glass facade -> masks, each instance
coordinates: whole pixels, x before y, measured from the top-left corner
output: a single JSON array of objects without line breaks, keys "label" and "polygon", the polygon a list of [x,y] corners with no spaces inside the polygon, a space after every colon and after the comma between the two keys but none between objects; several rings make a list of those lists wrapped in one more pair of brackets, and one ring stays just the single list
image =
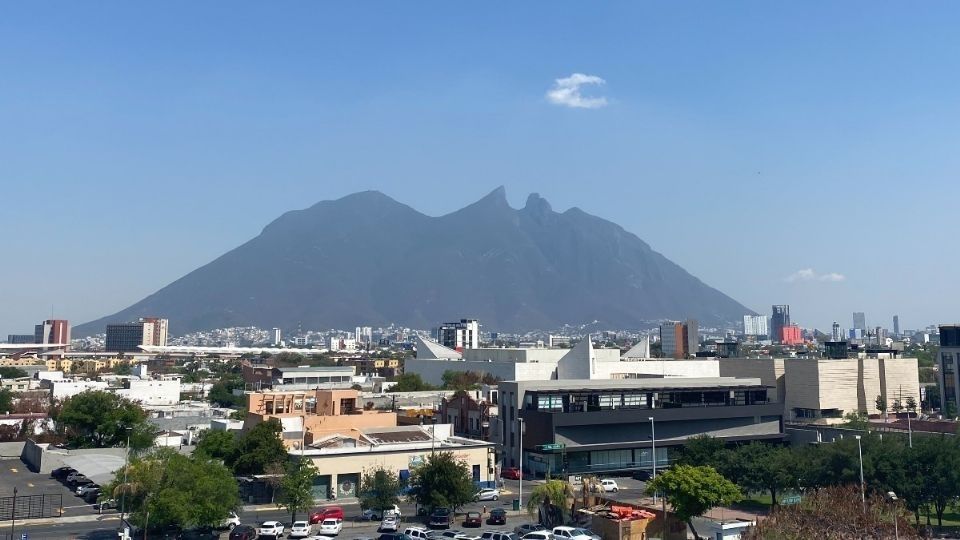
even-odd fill
[{"label": "glass facade", "polygon": [[556,391],[533,391],[525,393],[524,410],[549,412],[587,412],[607,410],[624,409],[684,408],[693,407],[723,407],[743,405],[769,404],[766,388],[727,390],[723,389],[654,391],[638,390]]}]

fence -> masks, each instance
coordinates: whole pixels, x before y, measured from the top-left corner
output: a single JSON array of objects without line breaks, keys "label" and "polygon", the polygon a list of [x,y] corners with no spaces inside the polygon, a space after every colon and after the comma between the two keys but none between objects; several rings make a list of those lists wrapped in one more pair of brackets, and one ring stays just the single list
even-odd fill
[{"label": "fence", "polygon": [[[24,495],[0,497],[0,520],[9,521],[13,515],[16,520],[57,517],[62,516],[62,494],[40,494],[38,495]],[[16,508],[14,508],[14,498],[16,502]]]}]

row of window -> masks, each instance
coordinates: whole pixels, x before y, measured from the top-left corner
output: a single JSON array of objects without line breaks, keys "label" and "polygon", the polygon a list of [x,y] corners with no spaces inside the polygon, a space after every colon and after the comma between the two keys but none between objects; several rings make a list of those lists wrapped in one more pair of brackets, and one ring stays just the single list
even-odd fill
[{"label": "row of window", "polygon": [[641,409],[726,406],[764,404],[769,402],[766,389],[754,389],[750,390],[671,391],[663,392],[585,392],[577,393],[527,392],[524,401],[524,409],[553,412],[586,412],[619,409]]}]

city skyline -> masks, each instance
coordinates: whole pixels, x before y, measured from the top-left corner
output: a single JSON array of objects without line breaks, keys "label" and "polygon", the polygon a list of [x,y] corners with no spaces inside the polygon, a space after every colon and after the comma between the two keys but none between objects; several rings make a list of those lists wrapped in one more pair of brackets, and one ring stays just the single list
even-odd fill
[{"label": "city skyline", "polygon": [[951,145],[960,111],[954,95],[958,60],[949,53],[958,41],[946,3],[937,11],[858,2],[831,6],[607,4],[584,11],[577,4],[511,6],[509,15],[438,4],[381,7],[292,5],[284,12],[245,4],[228,14],[214,6],[188,5],[152,10],[117,3],[91,6],[8,6],[0,22],[1,68],[18,76],[0,89],[0,156],[10,204],[0,221],[20,262],[0,269],[0,335],[25,333],[38,320],[61,317],[80,324],[124,307],[243,242],[282,212],[370,187],[418,204],[429,215],[444,215],[503,183],[514,208],[531,192],[544,193],[560,211],[575,206],[618,223],[696,276],[761,314],[772,304],[790,304],[797,323],[825,330],[857,309],[887,327],[896,313],[904,330],[957,319],[939,292],[956,260],[918,264],[912,254],[931,252],[939,246],[933,235],[960,189],[951,179],[957,161]]}]

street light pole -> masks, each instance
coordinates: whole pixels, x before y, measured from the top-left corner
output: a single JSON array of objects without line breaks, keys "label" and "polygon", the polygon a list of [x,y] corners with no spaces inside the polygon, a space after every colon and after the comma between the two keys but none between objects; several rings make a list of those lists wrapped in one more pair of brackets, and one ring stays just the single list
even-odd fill
[{"label": "street light pole", "polygon": [[860,468],[860,477],[861,489],[862,507],[865,514],[865,488],[863,468],[862,447],[860,434],[855,436],[858,446],[858,452]]},{"label": "street light pole", "polygon": [[123,490],[121,494],[121,527],[125,528],[125,498],[126,492],[129,488],[128,479],[129,457],[130,439],[131,427],[126,427],[127,434],[124,472],[124,481]]},{"label": "street light pole", "polygon": [[[652,479],[655,479],[657,471],[656,466],[656,449],[655,428],[654,417],[650,416],[648,419],[650,423],[651,429],[651,442],[652,440],[651,448],[652,470]],[[654,504],[656,504],[657,496],[655,491],[653,496],[654,500]]]},{"label": "street light pole", "polygon": [[10,536],[11,540],[14,538],[15,528],[16,506],[16,500],[18,491],[16,486],[13,490],[13,502],[11,510],[11,531]]},{"label": "street light pole", "polygon": [[523,419],[518,416],[519,445],[519,457],[520,461],[519,472],[519,477],[518,500],[522,509],[522,497],[523,493],[522,489],[524,460],[523,462]]}]

